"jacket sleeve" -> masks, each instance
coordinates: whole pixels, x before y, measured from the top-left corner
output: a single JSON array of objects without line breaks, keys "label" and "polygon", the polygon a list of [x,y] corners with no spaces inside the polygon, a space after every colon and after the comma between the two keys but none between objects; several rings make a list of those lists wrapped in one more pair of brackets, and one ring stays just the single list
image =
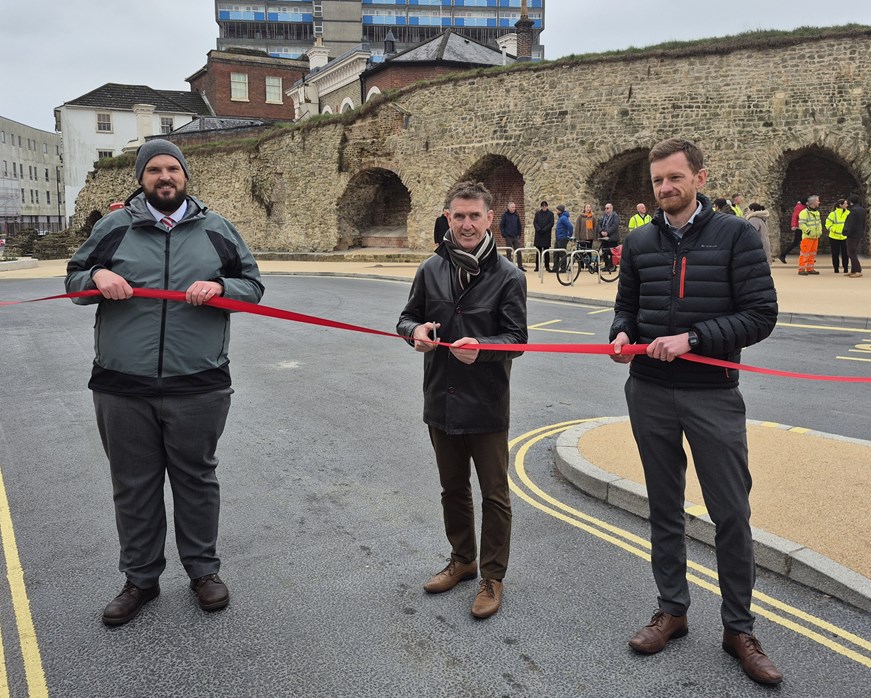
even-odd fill
[{"label": "jacket sleeve", "polygon": [[425,322],[424,317],[426,305],[426,296],[423,264],[418,268],[414,278],[407,303],[401,312],[396,327],[397,334],[405,337],[411,345],[411,338],[415,328]]},{"label": "jacket sleeve", "polygon": [[[126,227],[114,229],[105,217],[95,225],[90,236],[79,248],[68,262],[65,283],[66,292],[71,293],[96,289],[96,285],[92,279],[93,273],[100,269],[111,267],[111,257],[117,245],[108,244],[111,235],[122,235]],[[103,299],[101,295],[89,297],[72,299],[73,304],[86,305],[100,303]]]},{"label": "jacket sleeve", "polygon": [[640,284],[637,270],[634,265],[632,245],[633,237],[629,236],[623,246],[623,254],[621,260],[617,294],[615,305],[615,316],[609,334],[609,341],[613,341],[620,332],[625,332],[632,343],[637,342],[638,336],[637,322],[640,300]]},{"label": "jacket sleeve", "polygon": [[258,266],[252,254],[241,236],[232,224],[226,221],[228,237],[230,242],[235,248],[235,255],[232,264],[225,266],[220,277],[211,280],[217,281],[223,285],[224,289],[223,297],[253,303],[259,303],[263,295],[264,291]]},{"label": "jacket sleeve", "polygon": [[[699,334],[701,351],[707,355],[731,354],[761,341],[770,335],[776,325],[778,309],[775,287],[760,237],[749,224],[745,224],[733,245],[730,267],[733,312],[725,315],[694,324],[693,328]],[[621,267],[621,283],[624,269]]]},{"label": "jacket sleeve", "polygon": [[[527,298],[526,278],[522,275],[513,275],[506,283],[501,297],[498,302],[498,333],[491,336],[479,336],[475,338],[482,344],[526,344],[528,340],[526,297]],[[476,362],[489,361],[500,361],[517,358],[522,355],[522,351],[485,351],[480,352]]]}]

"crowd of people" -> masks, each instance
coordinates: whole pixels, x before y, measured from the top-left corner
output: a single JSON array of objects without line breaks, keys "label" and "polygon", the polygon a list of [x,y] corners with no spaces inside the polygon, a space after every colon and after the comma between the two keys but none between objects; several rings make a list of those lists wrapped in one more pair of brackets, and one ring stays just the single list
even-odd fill
[{"label": "crowd of people", "polygon": [[[744,208],[743,194],[735,193],[729,198],[721,197],[712,199],[713,212],[745,218],[760,235],[767,260],[771,263],[776,259],[785,264],[787,256],[799,247],[798,274],[802,276],[820,275],[815,267],[820,238],[826,233],[829,242],[834,273],[842,273],[849,278],[862,278],[862,269],[858,254],[866,223],[866,212],[857,194],[836,200],[834,208],[824,220],[820,213],[820,197],[815,194],[807,196],[795,204],[791,220],[793,239],[788,246],[782,246],[779,256],[773,254],[769,230],[769,212],[764,205],[754,201]],[[566,249],[568,241],[574,237],[579,247],[600,249],[607,270],[612,270],[611,250],[620,244],[621,219],[611,203],[606,203],[602,214],[596,215],[588,202],[573,223],[565,204],[556,206],[557,216],[552,212],[547,201],[542,201],[533,219],[535,258],[535,272],[539,271],[540,260],[547,272],[556,272],[560,263],[565,264],[565,254],[552,261],[550,250]],[[514,202],[510,202],[501,217],[499,228],[506,246],[512,249],[505,255],[515,260],[520,271],[526,271],[519,250],[524,226]],[[653,220],[644,203],[639,202],[627,225],[627,235],[649,223]],[[434,241],[437,247],[447,229],[447,218],[443,215],[437,219],[434,230]]]}]

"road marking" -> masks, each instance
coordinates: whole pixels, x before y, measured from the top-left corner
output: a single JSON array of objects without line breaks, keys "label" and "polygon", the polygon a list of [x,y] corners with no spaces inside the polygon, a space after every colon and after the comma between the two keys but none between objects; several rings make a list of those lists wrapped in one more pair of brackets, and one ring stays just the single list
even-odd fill
[{"label": "road marking", "polygon": [[[520,444],[513,461],[514,468],[519,480],[534,494],[529,494],[516,483],[509,473],[509,486],[515,494],[532,506],[549,515],[643,559],[650,562],[650,543],[645,539],[618,527],[584,513],[556,499],[539,488],[528,476],[525,469],[525,458],[530,448],[537,443],[562,432],[575,425],[596,420],[592,419],[582,419],[541,427],[514,438],[509,443],[509,448],[513,449]],[[753,603],[750,610],[776,623],[866,667],[871,668],[871,658],[769,609]],[[871,642],[850,632],[754,589],[753,599],[792,616],[846,641],[871,653]],[[688,569],[716,581],[711,582],[691,572],[687,574],[688,581],[716,595],[720,595],[716,571],[687,559]],[[809,431],[796,429],[800,434]]]},{"label": "road marking", "polygon": [[528,326],[528,330],[535,330],[545,332],[551,332],[565,334],[589,336],[595,336],[595,332],[590,332],[578,331],[555,329],[544,327],[546,325],[550,325],[562,322],[561,318],[555,320],[547,321],[533,325]]},{"label": "road marking", "polygon": [[590,315],[599,314],[609,312],[613,312],[613,308],[604,308],[602,309],[593,311],[587,314]]},{"label": "road marking", "polygon": [[838,359],[850,361],[871,362],[871,359],[857,357],[837,356],[834,358]]},{"label": "road marking", "polygon": [[0,531],[8,578],[18,633],[19,641],[30,698],[48,696],[48,692],[38,644],[32,618],[16,541],[2,471],[0,469]]},{"label": "road marking", "polygon": [[871,329],[830,326],[814,325],[777,322],[777,327],[787,327],[807,329],[813,329],[835,331],[857,333],[867,333],[871,334]]}]

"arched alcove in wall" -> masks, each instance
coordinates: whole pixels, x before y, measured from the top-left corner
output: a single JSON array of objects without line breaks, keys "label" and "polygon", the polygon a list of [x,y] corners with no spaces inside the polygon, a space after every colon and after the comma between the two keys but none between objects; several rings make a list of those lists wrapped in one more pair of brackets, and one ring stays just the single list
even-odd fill
[{"label": "arched alcove in wall", "polygon": [[[517,212],[524,224],[524,229],[532,230],[532,219],[527,220],[525,216],[524,195],[524,177],[512,161],[501,155],[489,154],[480,159],[461,176],[461,181],[470,180],[482,182],[491,193],[493,197],[492,208],[495,212],[492,231],[499,246],[504,246],[505,242],[499,229],[499,220],[510,202],[515,202]],[[521,239],[521,244],[526,244],[524,235]]]},{"label": "arched alcove in wall", "polygon": [[396,173],[382,168],[372,168],[360,172],[350,180],[338,203],[338,225],[339,239],[335,249],[342,250],[354,247],[408,247],[408,216],[411,209],[411,195]]},{"label": "arched alcove in wall", "polygon": [[636,213],[636,204],[645,203],[649,212],[655,211],[656,207],[651,184],[648,159],[649,149],[640,148],[624,152],[614,157],[595,170],[588,180],[588,189],[594,193],[596,201],[591,202],[597,217],[603,213],[605,204],[611,202],[619,215],[621,234],[627,232],[629,219]]},{"label": "arched alcove in wall", "polygon": [[[829,253],[830,247],[825,227],[825,219],[835,206],[838,199],[849,197],[853,193],[858,194],[864,202],[867,194],[853,170],[840,156],[830,150],[815,146],[787,151],[782,156],[784,174],[781,187],[781,218],[780,239],[781,245],[789,246],[793,238],[790,224],[793,210],[797,201],[806,199],[808,195],[815,194],[820,197],[820,212],[823,223],[823,235],[820,240],[819,251]],[[865,252],[868,250],[867,232],[860,249]]]}]

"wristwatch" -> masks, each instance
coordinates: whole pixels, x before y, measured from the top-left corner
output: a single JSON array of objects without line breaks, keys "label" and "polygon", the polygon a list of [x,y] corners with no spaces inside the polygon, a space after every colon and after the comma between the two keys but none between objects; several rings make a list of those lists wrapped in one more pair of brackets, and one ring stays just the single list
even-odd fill
[{"label": "wristwatch", "polygon": [[691,349],[696,347],[700,344],[700,339],[698,333],[694,330],[689,330],[687,334],[688,334],[688,342]]}]

